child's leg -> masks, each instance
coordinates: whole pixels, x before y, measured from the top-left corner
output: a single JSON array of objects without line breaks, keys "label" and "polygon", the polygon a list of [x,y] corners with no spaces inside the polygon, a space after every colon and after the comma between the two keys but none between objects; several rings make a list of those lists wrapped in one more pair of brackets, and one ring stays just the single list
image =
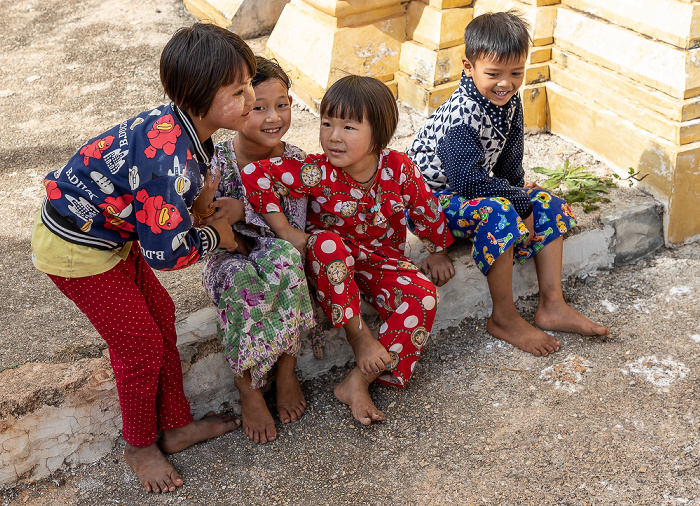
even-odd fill
[{"label": "child's leg", "polygon": [[364,294],[368,296],[384,321],[379,330],[379,341],[387,350],[391,357],[391,370],[380,374],[378,381],[383,384],[404,388],[409,381],[423,348],[429,337],[437,310],[437,292],[434,284],[407,259],[397,261],[375,255],[370,258],[357,264],[356,279]]},{"label": "child's leg", "polygon": [[540,250],[535,257],[535,262],[537,271],[539,287],[539,302],[535,317],[535,323],[543,329],[578,333],[585,335],[607,335],[609,329],[591,321],[574,309],[567,305],[563,297],[561,278],[563,242],[563,237],[559,236]]},{"label": "child's leg", "polygon": [[322,232],[311,237],[307,245],[308,251],[306,260],[307,272],[317,288],[317,294],[319,302],[335,328],[342,326],[346,332],[346,336],[354,351],[357,364],[363,374],[370,375],[384,370],[386,364],[390,364],[391,358],[384,347],[377,341],[361,318],[360,311],[360,293],[354,278],[355,272],[355,259],[349,254],[341,237],[333,232]]},{"label": "child's leg", "polygon": [[260,388],[254,388],[251,386],[252,378],[249,370],[246,370],[241,377],[236,376],[234,382],[240,397],[243,428],[247,436],[253,441],[257,443],[264,443],[274,440],[277,434],[274,421],[268,409]]},{"label": "child's leg", "polygon": [[[274,420],[268,409],[260,388],[253,387],[250,370],[245,370],[242,376],[236,376],[234,381],[240,395],[243,426],[246,435],[253,441],[257,443],[265,443],[276,439],[277,433]],[[276,365],[277,409],[281,422],[288,423],[300,419],[306,408],[306,403],[295,371],[296,357],[285,353],[279,359]]]},{"label": "child's leg", "polygon": [[[53,276],[49,276],[63,293],[85,314],[108,345],[122,412],[123,436],[127,443],[124,456],[147,491],[163,492],[172,491],[183,484],[181,477],[167,461],[155,443],[158,425],[159,383],[166,345],[162,331],[152,316],[145,298],[136,282],[140,252],[136,243],[129,257],[107,272],[99,275],[71,279]],[[181,378],[179,384],[170,385],[166,397],[169,404],[165,411],[172,427],[182,423],[186,427],[193,425],[188,403],[184,397]],[[215,431],[211,432],[212,424],[207,423],[205,429],[197,432],[198,441],[219,435],[238,426],[231,418],[217,422]],[[172,305],[172,301],[165,292],[164,298]],[[181,365],[178,356],[177,369]],[[172,371],[164,374],[170,376]]]},{"label": "child's leg", "polygon": [[276,365],[275,379],[275,383],[277,395],[277,410],[280,420],[284,423],[289,423],[299,420],[306,410],[307,405],[295,370],[297,362],[297,357],[286,353],[281,356]]},{"label": "child's leg", "polygon": [[259,390],[265,383],[267,375],[275,366],[278,398],[277,409],[282,423],[298,420],[305,410],[306,404],[294,369],[301,344],[300,333],[315,323],[301,254],[288,242],[273,238],[256,238],[254,246],[248,256],[223,252],[208,258],[204,272],[204,285],[213,301],[218,303],[217,317],[224,347],[224,353],[236,376],[235,382],[240,394],[244,430],[251,440],[262,443],[275,439],[277,435],[273,419]]},{"label": "child's leg", "polygon": [[533,206],[533,219],[535,230],[535,239],[526,247],[517,248],[519,258],[523,261],[534,255],[538,277],[539,289],[539,300],[538,309],[535,315],[535,324],[544,329],[578,333],[586,335],[605,335],[609,332],[607,328],[592,322],[566,304],[563,296],[561,280],[563,241],[563,234],[576,225],[576,221],[569,207],[564,200],[541,189],[532,189],[528,191]]},{"label": "child's leg", "polygon": [[512,285],[513,259],[513,247],[510,247],[493,262],[486,276],[493,305],[492,313],[487,322],[487,329],[490,334],[536,356],[546,356],[551,353],[558,351],[560,347],[559,341],[526,322],[518,313],[513,300]]},{"label": "child's leg", "polygon": [[385,259],[374,254],[375,258],[359,263],[355,278],[385,321],[379,329],[379,341],[388,351],[391,357],[391,372],[378,371],[369,375],[363,375],[357,367],[340,383],[336,386],[334,393],[339,400],[351,407],[354,417],[363,424],[384,420],[385,416],[373,403],[368,391],[369,386],[375,379],[382,383],[403,388],[409,380],[432,327],[437,305],[436,289],[431,281],[407,260],[398,261]]}]

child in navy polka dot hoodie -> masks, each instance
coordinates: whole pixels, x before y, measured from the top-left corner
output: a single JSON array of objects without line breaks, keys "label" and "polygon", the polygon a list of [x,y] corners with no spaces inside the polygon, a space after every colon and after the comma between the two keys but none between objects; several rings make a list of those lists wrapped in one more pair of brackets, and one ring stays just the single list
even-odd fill
[{"label": "child in navy polka dot hoodie", "polygon": [[[421,170],[440,203],[454,237],[473,239],[473,257],[478,267],[486,277],[494,307],[486,325],[489,333],[537,356],[545,356],[559,350],[561,342],[540,329],[594,335],[607,335],[608,329],[589,320],[564,302],[561,282],[563,234],[577,223],[567,203],[531,182],[525,182],[522,164],[524,139],[522,104],[517,92],[524,80],[525,63],[530,45],[529,26],[511,11],[485,14],[473,19],[465,29],[465,55],[462,59],[463,71],[459,87],[446,102],[439,107],[416,136],[407,153]],[[540,295],[534,321],[539,329],[525,321],[518,313],[513,301],[512,274],[514,259],[523,262],[535,256]]]}]

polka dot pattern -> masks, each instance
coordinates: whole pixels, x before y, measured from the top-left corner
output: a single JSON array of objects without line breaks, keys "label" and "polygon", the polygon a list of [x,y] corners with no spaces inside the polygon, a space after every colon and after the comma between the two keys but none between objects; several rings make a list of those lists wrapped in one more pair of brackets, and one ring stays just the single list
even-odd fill
[{"label": "polka dot pattern", "polygon": [[[360,294],[364,294],[377,310],[384,321],[379,328],[379,340],[392,355],[392,359],[396,364],[392,371],[382,376],[376,381],[402,389],[409,380],[432,325],[437,309],[437,295],[435,287],[407,258],[390,259],[376,251],[365,251],[365,259],[361,259],[357,251],[353,262],[347,261],[344,239],[332,232],[323,231],[317,234],[317,238],[309,248],[307,259],[307,272],[320,293],[329,294],[318,301],[336,328],[344,325],[352,318],[360,313]],[[344,261],[349,273],[342,283],[333,285],[328,275],[339,261]],[[422,339],[415,339],[414,333],[419,333]],[[336,247],[330,248],[326,243],[333,243]]]},{"label": "polka dot pattern", "polygon": [[123,423],[122,435],[127,442],[139,448],[155,443],[157,431],[185,426],[193,421],[188,402],[184,394],[180,358],[176,344],[175,313],[174,303],[141,255],[139,245],[135,242],[127,259],[105,273],[79,278],[66,278],[48,275],[58,287],[85,314],[109,347],[110,359],[115,376]]}]

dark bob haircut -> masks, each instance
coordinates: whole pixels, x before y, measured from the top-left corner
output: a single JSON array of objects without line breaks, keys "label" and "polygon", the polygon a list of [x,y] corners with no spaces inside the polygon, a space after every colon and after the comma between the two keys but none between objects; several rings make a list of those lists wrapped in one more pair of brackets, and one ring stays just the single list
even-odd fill
[{"label": "dark bob haircut", "polygon": [[230,31],[212,24],[196,23],[189,27],[184,27],[177,30],[163,50],[160,61],[160,78],[165,92],[176,105],[190,114],[196,116],[206,115],[218,90],[233,83],[254,75],[256,71],[256,61],[252,51],[241,37]]},{"label": "dark bob haircut", "polygon": [[348,75],[338,80],[327,90],[322,99],[320,107],[320,115],[330,118],[336,118],[361,122],[365,121],[372,128],[372,145],[370,149],[370,154],[379,154],[389,143],[396,129],[398,121],[398,110],[395,98],[389,88],[382,82],[375,78],[352,75]]},{"label": "dark bob haircut", "polygon": [[257,69],[252,81],[252,86],[254,87],[261,83],[271,79],[278,79],[288,91],[291,87],[291,80],[289,76],[274,58],[268,59],[261,56],[255,56]]},{"label": "dark bob haircut", "polygon": [[516,11],[511,10],[506,12],[487,13],[476,17],[468,24],[464,32],[465,52],[465,57],[472,65],[478,60],[482,58],[492,59],[500,63],[511,62],[520,58],[527,58],[531,40],[529,33],[529,24],[521,18]]}]

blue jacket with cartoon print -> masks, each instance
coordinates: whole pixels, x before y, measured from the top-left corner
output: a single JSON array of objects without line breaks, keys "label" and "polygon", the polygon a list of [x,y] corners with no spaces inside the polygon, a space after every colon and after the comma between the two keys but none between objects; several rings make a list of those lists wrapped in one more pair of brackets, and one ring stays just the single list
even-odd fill
[{"label": "blue jacket with cartoon print", "polygon": [[163,270],[179,269],[196,262],[201,256],[218,247],[219,237],[214,227],[193,228],[189,210],[202,187],[213,149],[211,139],[201,143],[187,114],[172,103],[139,114],[87,142],[63,167],[48,174],[44,181],[47,195],[42,207],[41,218],[47,228],[67,241],[100,249],[120,250],[126,242],[138,240],[144,257],[153,268]]}]

